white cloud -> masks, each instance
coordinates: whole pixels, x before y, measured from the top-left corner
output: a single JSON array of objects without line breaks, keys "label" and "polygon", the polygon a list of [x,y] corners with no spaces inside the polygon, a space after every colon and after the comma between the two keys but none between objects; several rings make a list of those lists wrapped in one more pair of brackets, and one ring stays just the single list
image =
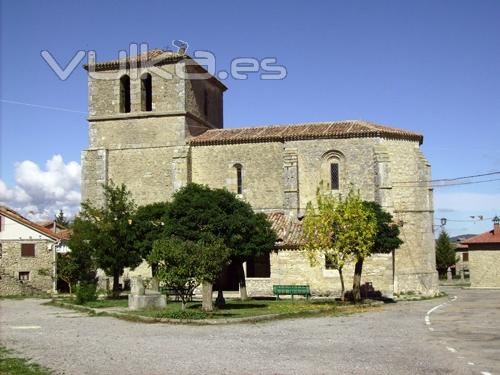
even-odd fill
[{"label": "white cloud", "polygon": [[34,162],[27,160],[15,164],[15,186],[10,188],[0,179],[0,203],[12,208],[34,220],[40,220],[51,219],[61,208],[67,216],[73,216],[78,212],[80,203],[80,176],[81,166],[76,162],[72,161],[65,164],[61,155],[57,154],[47,161],[43,170]]}]

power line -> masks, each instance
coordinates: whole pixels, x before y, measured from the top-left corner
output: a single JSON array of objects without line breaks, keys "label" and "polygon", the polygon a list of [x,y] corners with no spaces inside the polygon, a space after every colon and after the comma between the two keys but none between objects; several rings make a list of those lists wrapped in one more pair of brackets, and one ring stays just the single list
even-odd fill
[{"label": "power line", "polygon": [[402,184],[409,183],[407,184],[416,183],[427,183],[444,182],[455,181],[473,178],[495,175],[496,175],[500,174],[500,171],[493,171],[495,172],[491,172],[473,175],[459,177],[449,178],[445,178],[429,180],[415,181],[394,181],[394,183]]},{"label": "power line", "polygon": [[44,109],[48,109],[50,110],[67,112],[83,114],[87,114],[87,112],[58,107],[49,106],[30,103],[15,101],[4,99],[0,99],[0,103],[1,102],[9,104],[21,105],[38,108]]}]

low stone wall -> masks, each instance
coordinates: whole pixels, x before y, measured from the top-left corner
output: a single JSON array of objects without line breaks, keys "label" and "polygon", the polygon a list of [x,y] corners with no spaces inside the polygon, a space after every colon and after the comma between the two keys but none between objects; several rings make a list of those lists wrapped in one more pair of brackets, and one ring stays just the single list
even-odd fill
[{"label": "low stone wall", "polygon": [[500,249],[496,250],[477,250],[469,251],[469,259],[470,279],[471,287],[482,288],[500,288]]},{"label": "low stone wall", "polygon": [[[312,266],[304,251],[297,250],[284,250],[271,254],[271,278],[247,278],[247,290],[250,296],[272,296],[272,286],[279,284],[306,284],[310,286],[313,295],[326,296],[339,296],[341,289],[340,277],[338,271],[325,269],[323,256],[318,256],[318,266]],[[393,267],[392,254],[375,254],[364,261],[362,279],[362,284],[371,283],[374,289],[387,296],[393,296]],[[351,289],[354,269],[354,264],[345,265],[343,272],[346,290]]]}]

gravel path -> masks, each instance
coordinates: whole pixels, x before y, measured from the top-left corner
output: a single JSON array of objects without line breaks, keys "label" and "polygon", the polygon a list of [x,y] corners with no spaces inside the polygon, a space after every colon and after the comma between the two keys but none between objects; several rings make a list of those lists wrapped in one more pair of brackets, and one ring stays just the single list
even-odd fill
[{"label": "gravel path", "polygon": [[[342,317],[300,319],[222,326],[190,326],[134,323],[107,317],[91,317],[73,311],[42,305],[42,300],[0,300],[0,342],[45,366],[55,369],[61,374],[176,374],[396,374],[481,374],[481,370],[494,374],[496,364],[487,356],[480,357],[481,346],[466,353],[467,344],[457,333],[453,339],[464,345],[457,353],[448,350],[443,334],[449,335],[456,323],[445,318],[447,308],[453,307],[460,311],[459,304],[475,291],[458,291],[460,298],[436,310],[430,317],[428,325],[424,319],[428,310],[447,301],[446,299],[391,304],[373,312]],[[479,364],[467,365],[476,359]]]}]

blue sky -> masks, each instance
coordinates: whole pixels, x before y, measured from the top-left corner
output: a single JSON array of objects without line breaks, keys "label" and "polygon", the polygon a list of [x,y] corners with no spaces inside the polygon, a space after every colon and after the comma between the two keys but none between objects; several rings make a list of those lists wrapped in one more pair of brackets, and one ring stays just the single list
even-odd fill
[{"label": "blue sky", "polygon": [[[433,166],[433,178],[457,177],[500,170],[500,1],[342,1],[274,2],[255,1],[244,3],[228,2],[102,1],[11,1],[1,0],[1,166],[0,194],[28,206],[39,215],[46,215],[58,205],[70,209],[75,205],[78,187],[77,175],[80,152],[87,144],[86,113],[87,107],[86,72],[79,67],[65,82],[59,79],[40,56],[42,50],[50,51],[61,65],[66,65],[78,50],[96,50],[98,60],[116,58],[119,50],[126,50],[131,42],[146,42],[151,47],[168,47],[174,38],[189,41],[189,51],[210,50],[217,56],[217,70],[227,69],[235,57],[275,57],[289,72],[283,81],[263,81],[255,75],[244,81],[229,79],[224,82],[229,87],[225,99],[225,127],[326,120],[363,119],[421,132],[425,136],[423,150]],[[453,234],[485,231],[491,227],[491,221],[474,222],[469,216],[483,215],[486,219],[500,213],[500,181],[436,189],[436,218],[448,217],[447,229]],[[72,112],[15,104],[11,101],[74,110]],[[55,195],[51,190],[62,185],[64,189]]]}]

